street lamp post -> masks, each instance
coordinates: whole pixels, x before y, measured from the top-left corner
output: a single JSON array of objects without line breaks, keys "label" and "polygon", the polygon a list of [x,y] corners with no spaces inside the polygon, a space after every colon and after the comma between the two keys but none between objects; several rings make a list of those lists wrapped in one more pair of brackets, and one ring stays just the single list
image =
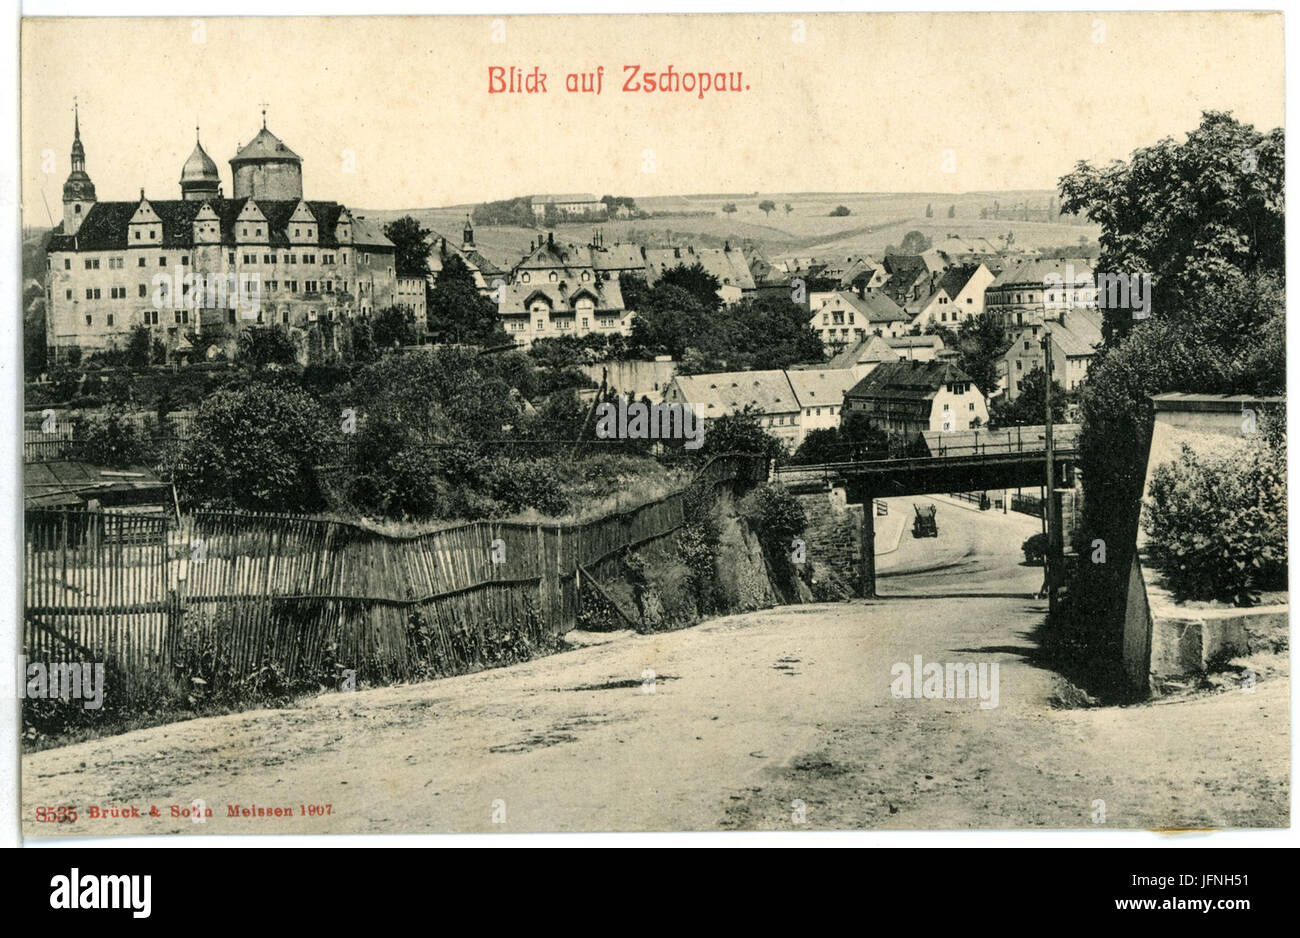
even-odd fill
[{"label": "street lamp post", "polygon": [[1046,523],[1047,543],[1044,558],[1045,584],[1047,588],[1049,603],[1049,615],[1055,616],[1057,609],[1057,554],[1056,547],[1057,529],[1054,492],[1053,420],[1051,403],[1052,381],[1052,356],[1051,331],[1045,329],[1042,344],[1044,354],[1045,386],[1044,390],[1045,406],[1045,434],[1046,480],[1044,508],[1044,518]]}]

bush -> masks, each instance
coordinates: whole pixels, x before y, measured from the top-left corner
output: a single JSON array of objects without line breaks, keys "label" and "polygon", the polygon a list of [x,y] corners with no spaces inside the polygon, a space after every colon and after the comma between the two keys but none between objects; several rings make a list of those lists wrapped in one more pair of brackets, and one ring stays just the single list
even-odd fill
[{"label": "bush", "polygon": [[1027,564],[1037,566],[1043,566],[1048,546],[1048,539],[1046,535],[1040,532],[1033,535],[1023,542],[1022,549]]},{"label": "bush", "polygon": [[1253,602],[1252,590],[1285,588],[1287,552],[1286,464],[1284,448],[1279,440],[1255,440],[1237,452],[1199,455],[1185,445],[1179,459],[1160,465],[1153,471],[1148,502],[1141,524],[1148,536],[1148,553],[1176,596],[1194,599],[1223,599],[1245,606]]}]

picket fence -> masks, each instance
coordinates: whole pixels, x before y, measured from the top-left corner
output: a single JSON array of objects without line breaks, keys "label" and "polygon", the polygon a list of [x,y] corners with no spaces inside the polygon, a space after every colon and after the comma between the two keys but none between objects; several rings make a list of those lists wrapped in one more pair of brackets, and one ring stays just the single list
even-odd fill
[{"label": "picket fence", "polygon": [[685,523],[688,488],[748,485],[767,477],[766,461],[743,455],[715,457],[703,466],[686,489],[626,510],[578,523],[472,522],[412,536],[387,535],[347,522],[281,514],[203,511],[179,519],[51,509],[29,510],[26,515],[26,604],[24,647],[29,659],[113,661],[128,682],[147,679],[199,654],[221,664],[218,673],[241,677],[273,664],[288,679],[328,680],[352,668],[362,680],[379,682],[458,673],[533,656],[576,625],[581,610],[581,574],[677,530]]}]

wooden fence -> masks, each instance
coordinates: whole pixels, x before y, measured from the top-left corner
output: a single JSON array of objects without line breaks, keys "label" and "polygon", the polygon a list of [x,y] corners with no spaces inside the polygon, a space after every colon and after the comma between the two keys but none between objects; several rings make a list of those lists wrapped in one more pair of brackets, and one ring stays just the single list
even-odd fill
[{"label": "wooden fence", "polygon": [[[181,520],[37,509],[27,513],[27,622],[24,640],[32,655],[120,661],[129,677],[145,669],[165,670],[201,652],[220,674],[239,676],[272,664],[289,680],[329,680],[341,668],[356,668],[362,680],[379,681],[450,674],[533,656],[575,625],[580,612],[580,567],[588,569],[678,530],[686,521],[685,490],[631,509],[573,525],[482,521],[411,536],[384,535],[351,523],[288,515],[200,511]],[[690,486],[746,485],[766,476],[765,461],[730,455],[709,461]]]}]

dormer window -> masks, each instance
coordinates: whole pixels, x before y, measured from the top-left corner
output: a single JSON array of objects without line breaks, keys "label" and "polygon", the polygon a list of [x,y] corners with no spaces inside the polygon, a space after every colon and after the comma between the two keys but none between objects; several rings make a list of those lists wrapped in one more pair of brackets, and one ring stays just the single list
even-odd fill
[{"label": "dormer window", "polygon": [[552,271],[549,275],[549,281],[554,282],[558,280],[558,276],[556,272]]}]

